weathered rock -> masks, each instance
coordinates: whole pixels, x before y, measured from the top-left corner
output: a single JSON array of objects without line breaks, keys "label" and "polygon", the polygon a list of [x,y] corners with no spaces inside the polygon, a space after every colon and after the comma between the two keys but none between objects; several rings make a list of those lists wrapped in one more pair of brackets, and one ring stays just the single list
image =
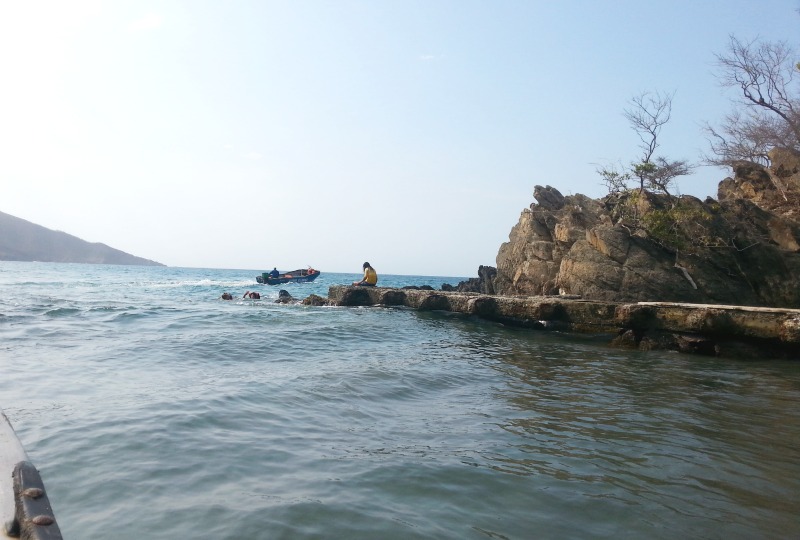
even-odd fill
[{"label": "weathered rock", "polygon": [[800,343],[800,316],[784,321],[779,332],[780,339],[787,342],[796,342]]},{"label": "weathered rock", "polygon": [[565,201],[564,196],[556,189],[550,186],[543,187],[538,185],[536,185],[534,189],[534,197],[540,206],[549,210],[559,210],[564,207]]},{"label": "weathered rock", "polygon": [[624,264],[628,257],[629,251],[631,247],[631,237],[630,232],[620,226],[599,226],[586,231],[586,239],[590,246],[603,255],[620,264]]},{"label": "weathered rock", "polygon": [[332,304],[329,299],[315,294],[311,294],[300,302],[304,305],[315,306],[327,306]]},{"label": "weathered rock", "polygon": [[274,303],[279,303],[286,304],[295,302],[295,300],[288,291],[284,290],[280,290],[279,292],[278,299]]},{"label": "weathered rock", "polygon": [[718,195],[720,201],[726,200],[743,199],[751,201],[760,208],[776,216],[786,218],[797,223],[800,218],[800,153],[794,150],[777,148],[770,151],[771,166],[767,168],[756,164],[745,162],[737,162],[734,167],[735,175],[734,179],[727,179],[721,183]]},{"label": "weathered rock", "polygon": [[494,294],[494,280],[497,274],[497,269],[493,267],[480,265],[478,271],[478,278],[470,278],[469,280],[460,282],[458,285],[454,286],[447,284],[442,284],[442,291],[461,292],[472,292],[486,294]]},{"label": "weathered rock", "polygon": [[537,187],[537,199],[545,203],[535,204],[522,212],[519,223],[512,228],[508,242],[501,246],[497,256],[497,275],[493,282],[493,288],[496,294],[555,294],[559,292],[558,278],[562,259],[575,242],[585,239],[587,229],[608,221],[608,217],[603,217],[605,211],[601,202],[581,195],[576,195],[558,198],[561,194],[551,188]]},{"label": "weathered rock", "polygon": [[577,294],[584,298],[611,301],[633,302],[648,298],[663,298],[663,289],[670,289],[669,299],[674,301],[697,302],[703,301],[694,284],[678,269],[674,267],[674,260],[645,240],[635,237],[629,237],[624,261],[620,262],[605,255],[596,249],[587,241],[577,242],[562,261],[559,277],[559,288],[563,293]]},{"label": "weathered rock", "polygon": [[[734,164],[735,177],[720,181],[717,201],[708,197],[705,202],[688,195],[679,199],[686,216],[672,232],[681,240],[669,245],[651,238],[643,229],[631,230],[621,225],[617,210],[623,197],[632,197],[630,193],[595,200],[579,195],[563,197],[555,188],[537,186],[534,195],[538,203],[525,210],[497,254],[497,275],[493,280],[494,293],[502,295],[577,295],[583,298],[630,302],[653,300],[790,307],[800,307],[800,152],[776,150],[771,153],[771,169],[747,161]],[[628,199],[639,215],[659,215],[672,202],[666,196],[634,192],[637,197]]]}]

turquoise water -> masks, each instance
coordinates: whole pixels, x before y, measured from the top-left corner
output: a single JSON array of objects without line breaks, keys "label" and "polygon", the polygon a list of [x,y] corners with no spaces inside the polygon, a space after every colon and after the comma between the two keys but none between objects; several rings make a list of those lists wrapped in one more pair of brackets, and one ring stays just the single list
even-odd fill
[{"label": "turquoise water", "polygon": [[[397,309],[313,307],[272,303],[281,287],[298,299],[356,279],[358,274],[323,274],[315,283],[274,287],[255,285],[256,271],[159,268],[0,262],[0,403],[42,475],[65,538],[351,539],[706,538],[787,538],[800,536],[800,363],[777,361],[739,362],[658,352],[640,353],[610,349],[600,339],[517,329],[455,315]],[[382,285],[456,284],[461,278],[381,276]],[[219,301],[223,290],[238,296],[253,288],[265,295],[264,301]]]}]

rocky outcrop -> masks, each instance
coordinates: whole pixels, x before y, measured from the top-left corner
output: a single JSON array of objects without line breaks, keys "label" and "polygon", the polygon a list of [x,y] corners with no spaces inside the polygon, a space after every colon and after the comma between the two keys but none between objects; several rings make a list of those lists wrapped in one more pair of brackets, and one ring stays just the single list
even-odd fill
[{"label": "rocky outcrop", "polygon": [[[639,215],[656,217],[676,201],[665,195],[637,194],[616,195],[597,200],[580,195],[564,196],[551,186],[536,186],[534,196],[537,202],[524,211],[497,255],[497,275],[491,283],[495,293],[501,295],[578,295],[587,299],[628,302],[661,301],[784,307],[800,307],[800,154],[787,150],[775,150],[771,153],[772,165],[768,168],[751,163],[738,163],[734,168],[735,176],[719,183],[718,200],[680,197],[681,218],[666,232],[675,237],[666,242],[643,229],[631,227],[618,211],[625,204]],[[619,197],[637,197],[626,202]]]},{"label": "rocky outcrop", "polygon": [[455,286],[448,284],[442,284],[442,291],[457,292],[472,292],[486,294],[495,294],[494,287],[494,281],[497,275],[497,269],[493,267],[480,265],[478,271],[478,278],[471,278],[466,281],[461,282]]},{"label": "rocky outcrop", "polygon": [[532,204],[529,209],[524,210],[517,225],[512,228],[508,242],[501,246],[497,258],[497,275],[492,286],[497,294],[557,294],[559,290],[558,278],[561,262],[576,242],[585,238],[587,230],[611,222],[601,202],[581,195],[563,197],[555,188],[536,186],[534,196],[545,204]]},{"label": "rocky outcrop", "polygon": [[800,221],[800,153],[792,150],[775,148],[770,152],[771,166],[768,168],[748,162],[737,162],[734,166],[735,177],[722,180],[718,188],[719,200],[730,200],[740,199],[747,200],[778,218],[796,222]]}]

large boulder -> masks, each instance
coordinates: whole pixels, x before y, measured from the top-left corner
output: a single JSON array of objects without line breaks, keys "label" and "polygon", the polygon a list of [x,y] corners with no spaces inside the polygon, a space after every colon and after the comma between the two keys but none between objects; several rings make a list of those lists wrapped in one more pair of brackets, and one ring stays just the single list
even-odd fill
[{"label": "large boulder", "polygon": [[579,194],[564,197],[553,187],[535,186],[534,195],[538,202],[522,212],[518,224],[512,228],[508,242],[501,245],[497,258],[497,275],[494,284],[496,294],[558,294],[558,277],[562,259],[575,242],[584,238],[587,229],[599,224],[604,220],[610,222],[608,217],[603,218],[604,210],[601,202]]},{"label": "large boulder", "polygon": [[784,218],[795,222],[800,221],[800,151],[776,148],[769,152],[771,163],[770,168],[748,162],[738,162],[734,164],[734,177],[723,180],[719,185],[718,196],[720,202],[741,199],[748,200],[777,217]]},{"label": "large boulder", "polygon": [[[596,200],[580,195],[562,196],[555,188],[536,186],[534,192],[537,202],[524,211],[497,254],[497,275],[493,281],[494,292],[503,295],[579,295],[588,299],[616,301],[670,301],[786,307],[800,307],[800,152],[775,149],[770,155],[772,163],[769,168],[746,161],[734,164],[735,176],[719,183],[718,200],[709,198],[704,201],[688,196],[679,198],[683,218],[669,232],[673,236],[668,242],[639,228],[626,226],[626,221],[619,211],[624,201],[617,195]],[[626,195],[638,214],[658,216],[675,201],[666,195],[643,194]]]}]

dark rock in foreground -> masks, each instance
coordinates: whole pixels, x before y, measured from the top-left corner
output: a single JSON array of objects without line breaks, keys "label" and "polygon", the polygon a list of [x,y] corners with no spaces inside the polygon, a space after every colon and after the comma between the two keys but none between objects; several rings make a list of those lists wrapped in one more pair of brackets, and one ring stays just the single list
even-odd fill
[{"label": "dark rock in foreground", "polygon": [[541,329],[551,329],[574,332],[610,334],[612,345],[643,350],[661,349],[731,358],[777,358],[800,359],[800,310],[789,309],[654,302],[626,303],[586,300],[573,297],[549,296],[495,296],[472,293],[414,290],[374,287],[331,286],[328,295],[330,304],[342,306],[402,306],[418,310],[455,312],[512,325]]}]

